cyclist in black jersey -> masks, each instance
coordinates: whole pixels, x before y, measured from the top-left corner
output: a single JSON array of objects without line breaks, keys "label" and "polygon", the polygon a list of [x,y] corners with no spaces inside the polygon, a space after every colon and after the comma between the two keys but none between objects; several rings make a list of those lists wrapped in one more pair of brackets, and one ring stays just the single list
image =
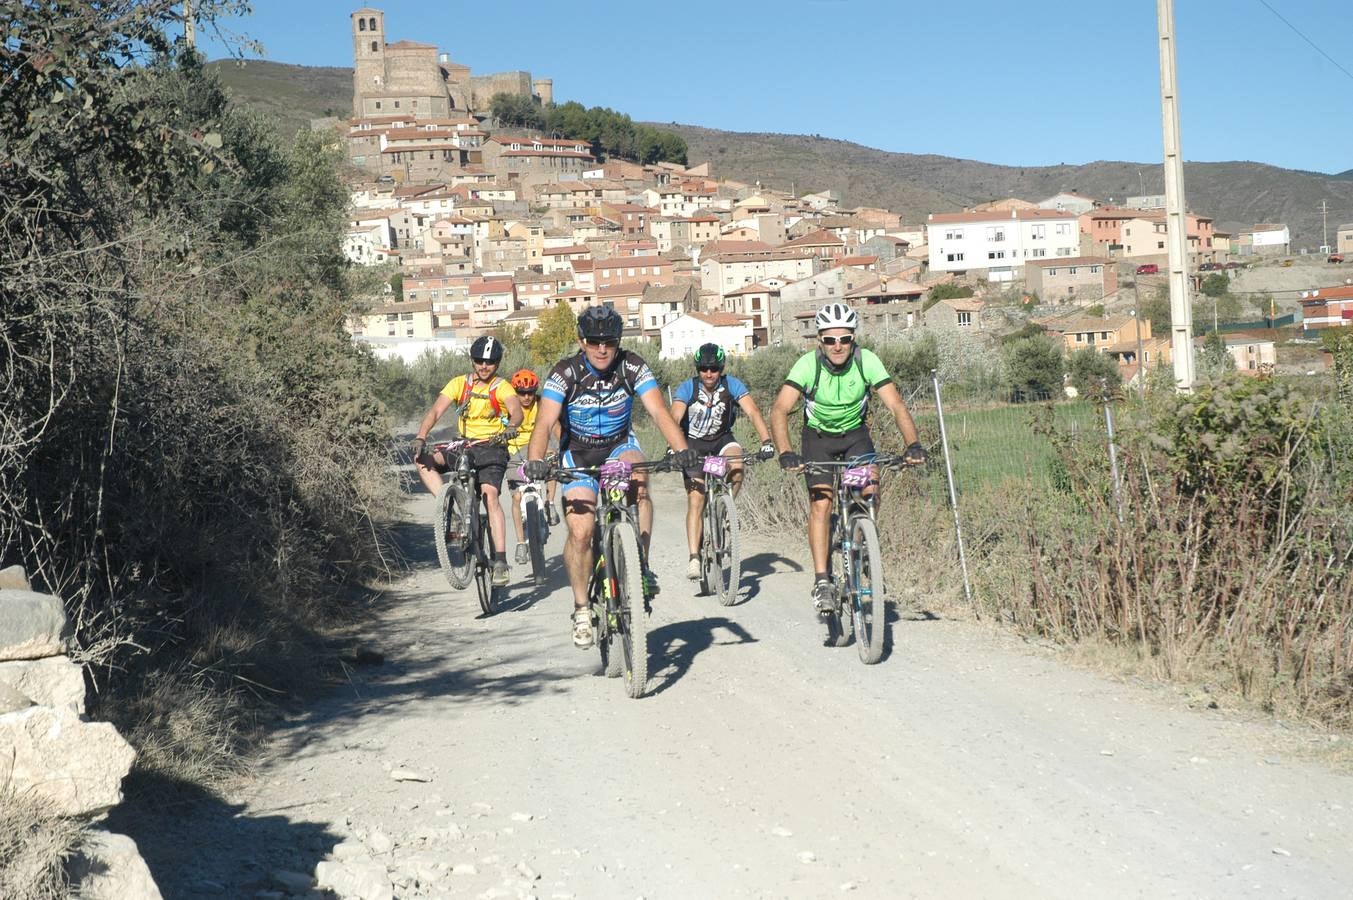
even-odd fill
[{"label": "cyclist in black jersey", "polygon": [[[561,466],[594,467],[611,458],[640,462],[644,456],[631,429],[634,400],[638,398],[676,454],[675,462],[684,468],[695,459],[678,424],[671,418],[652,372],[641,357],[618,346],[624,325],[620,315],[609,307],[597,306],[586,309],[578,320],[579,352],[558,362],[546,380],[527,453],[525,474],[534,481],[548,477],[549,467],[544,461],[551,430],[557,422],[561,427]],[[593,478],[570,481],[563,489],[568,535],[564,549],[564,561],[574,595],[573,638],[576,647],[590,648],[593,638],[586,593],[593,563],[592,541],[598,485]],[[653,512],[645,473],[636,472],[632,481],[639,512],[640,536],[646,560],[652,527]],[[645,597],[656,593],[656,579],[650,571],[644,571]]]},{"label": "cyclist in black jersey", "polygon": [[[762,442],[757,456],[767,460],[775,453],[770,432],[751,394],[741,380],[725,373],[726,351],[716,343],[705,343],[697,351],[694,358],[696,374],[674,388],[671,410],[672,417],[680,423],[691,447],[701,457],[719,455],[735,457],[729,464],[728,478],[735,497],[740,489],[743,475],[742,448],[732,433],[739,409],[748,417]],[[686,521],[688,544],[687,578],[694,581],[701,578],[700,546],[705,498],[705,482],[702,466],[698,464],[683,473],[688,502]]]}]

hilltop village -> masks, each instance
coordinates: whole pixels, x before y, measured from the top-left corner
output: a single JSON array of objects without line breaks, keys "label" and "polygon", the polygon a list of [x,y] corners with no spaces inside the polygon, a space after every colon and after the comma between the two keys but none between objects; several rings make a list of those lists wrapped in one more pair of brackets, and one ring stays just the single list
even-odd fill
[{"label": "hilltop village", "polygon": [[[648,162],[603,156],[590,141],[498,124],[490,113],[494,98],[506,95],[546,108],[555,102],[553,81],[524,71],[478,75],[433,45],[409,40],[388,41],[384,13],[368,8],[351,13],[354,65],[352,117],[339,125],[350,169],[351,211],[344,252],[356,265],[389,267],[393,275],[380,302],[351,321],[351,332],[381,353],[411,359],[429,348],[463,349],[478,335],[511,327],[529,335],[544,311],[558,304],[612,306],[624,315],[629,335],[653,341],[661,358],[677,358],[712,340],[736,356],[767,346],[802,343],[810,336],[812,311],[829,299],[842,299],[861,310],[865,337],[888,341],[916,328],[960,332],[990,338],[1034,322],[1063,339],[1068,351],[1089,346],[1114,356],[1129,382],[1152,365],[1169,362],[1169,336],[1134,311],[1163,284],[1166,266],[1164,196],[1130,196],[1115,204],[1068,191],[1037,199],[1004,198],[911,221],[888,209],[845,205],[833,190],[792,194],[719,176],[709,162]],[[1288,227],[1264,222],[1237,233],[1220,232],[1206,214],[1187,215],[1189,265],[1197,288],[1210,271],[1219,275],[1292,252]],[[1353,311],[1353,287],[1336,286],[1302,300],[1293,317],[1308,329],[1344,325]],[[1274,364],[1273,323],[1226,335],[1239,370],[1261,374]],[[1340,226],[1330,264],[1353,245],[1353,226]]]}]

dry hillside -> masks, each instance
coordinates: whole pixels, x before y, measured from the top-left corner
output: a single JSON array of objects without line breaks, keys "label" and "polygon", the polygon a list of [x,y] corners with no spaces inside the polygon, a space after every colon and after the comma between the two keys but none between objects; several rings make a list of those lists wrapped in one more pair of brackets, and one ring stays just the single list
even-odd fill
[{"label": "dry hillside", "polygon": [[[803,193],[826,189],[839,190],[848,205],[876,205],[899,211],[908,219],[921,221],[928,212],[958,209],[978,202],[1011,195],[1034,199],[1071,189],[1096,198],[1120,198],[1139,192],[1139,171],[1148,192],[1164,190],[1159,163],[1111,162],[1019,168],[940,156],[888,152],[818,136],[726,132],[689,125],[652,123],[679,132],[688,142],[692,163],[710,159],[717,174]],[[1329,203],[1331,229],[1340,222],[1353,221],[1353,181],[1346,172],[1339,176],[1289,170],[1254,162],[1188,163],[1185,175],[1189,207],[1213,216],[1220,230],[1233,230],[1259,222],[1284,221],[1292,228],[1294,246],[1316,247],[1321,241],[1320,201]],[[285,133],[306,126],[313,117],[348,114],[351,102],[351,68],[309,67],[262,61],[214,63],[234,98],[267,114]]]}]

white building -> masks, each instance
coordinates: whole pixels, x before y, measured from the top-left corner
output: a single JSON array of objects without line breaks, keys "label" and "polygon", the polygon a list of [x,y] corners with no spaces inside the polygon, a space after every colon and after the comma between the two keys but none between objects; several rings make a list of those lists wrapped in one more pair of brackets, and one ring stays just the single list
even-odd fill
[{"label": "white building", "polygon": [[1015,209],[998,211],[932,214],[926,224],[930,271],[935,272],[982,272],[992,282],[1008,282],[1020,276],[1025,260],[1073,257],[1079,254],[1079,218],[1074,212],[1042,209]]},{"label": "white building", "polygon": [[1085,197],[1073,192],[1060,192],[1037,203],[1039,209],[1048,209],[1074,213],[1078,215],[1090,211],[1098,206],[1098,202],[1091,198]]},{"label": "white building", "polygon": [[1249,235],[1253,253],[1261,255],[1284,255],[1290,253],[1290,232],[1287,225],[1278,223],[1257,224],[1251,229],[1242,233],[1242,237]]},{"label": "white building", "polygon": [[702,344],[709,343],[719,344],[729,355],[745,355],[754,349],[752,322],[749,318],[725,313],[710,313],[689,312],[661,325],[661,347],[659,359],[691,359]]}]

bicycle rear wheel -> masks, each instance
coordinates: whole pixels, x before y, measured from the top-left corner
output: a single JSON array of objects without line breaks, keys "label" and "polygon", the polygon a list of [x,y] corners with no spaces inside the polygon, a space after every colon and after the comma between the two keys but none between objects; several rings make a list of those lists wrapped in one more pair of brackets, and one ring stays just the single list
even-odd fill
[{"label": "bicycle rear wheel", "polygon": [[473,562],[478,599],[484,615],[489,616],[496,612],[495,589],[492,583],[492,540],[486,510],[478,509],[476,512],[475,533],[477,537],[473,551]]},{"label": "bicycle rear wheel", "polygon": [[545,582],[545,567],[544,546],[546,525],[543,512],[537,498],[530,496],[523,505],[523,514],[532,572],[533,582],[537,587]]},{"label": "bicycle rear wheel", "polygon": [[434,526],[434,539],[440,565],[452,587],[460,591],[467,587],[471,579],[474,561],[469,546],[471,542],[469,535],[463,533],[464,523],[468,520],[469,497],[463,486],[453,480],[445,484],[438,495]]},{"label": "bicycle rear wheel", "polygon": [[624,677],[627,695],[632,698],[641,698],[646,688],[648,661],[647,622],[643,605],[643,582],[638,539],[634,528],[626,522],[612,526],[607,538],[606,563],[614,594],[610,609],[614,619],[612,632],[619,638],[618,647],[612,647],[612,659],[618,657]]},{"label": "bicycle rear wheel", "polygon": [[710,548],[712,557],[709,578],[710,584],[721,605],[730,606],[736,602],[740,586],[740,536],[736,506],[729,491],[719,491],[709,520],[712,528]]},{"label": "bicycle rear wheel", "polygon": [[879,539],[875,523],[869,517],[861,516],[854,519],[851,526],[852,542],[855,548],[852,554],[853,569],[850,580],[849,603],[842,614],[852,616],[857,647],[861,661],[868,665],[876,664],[882,656],[886,632],[886,600],[884,592],[884,580]]}]

